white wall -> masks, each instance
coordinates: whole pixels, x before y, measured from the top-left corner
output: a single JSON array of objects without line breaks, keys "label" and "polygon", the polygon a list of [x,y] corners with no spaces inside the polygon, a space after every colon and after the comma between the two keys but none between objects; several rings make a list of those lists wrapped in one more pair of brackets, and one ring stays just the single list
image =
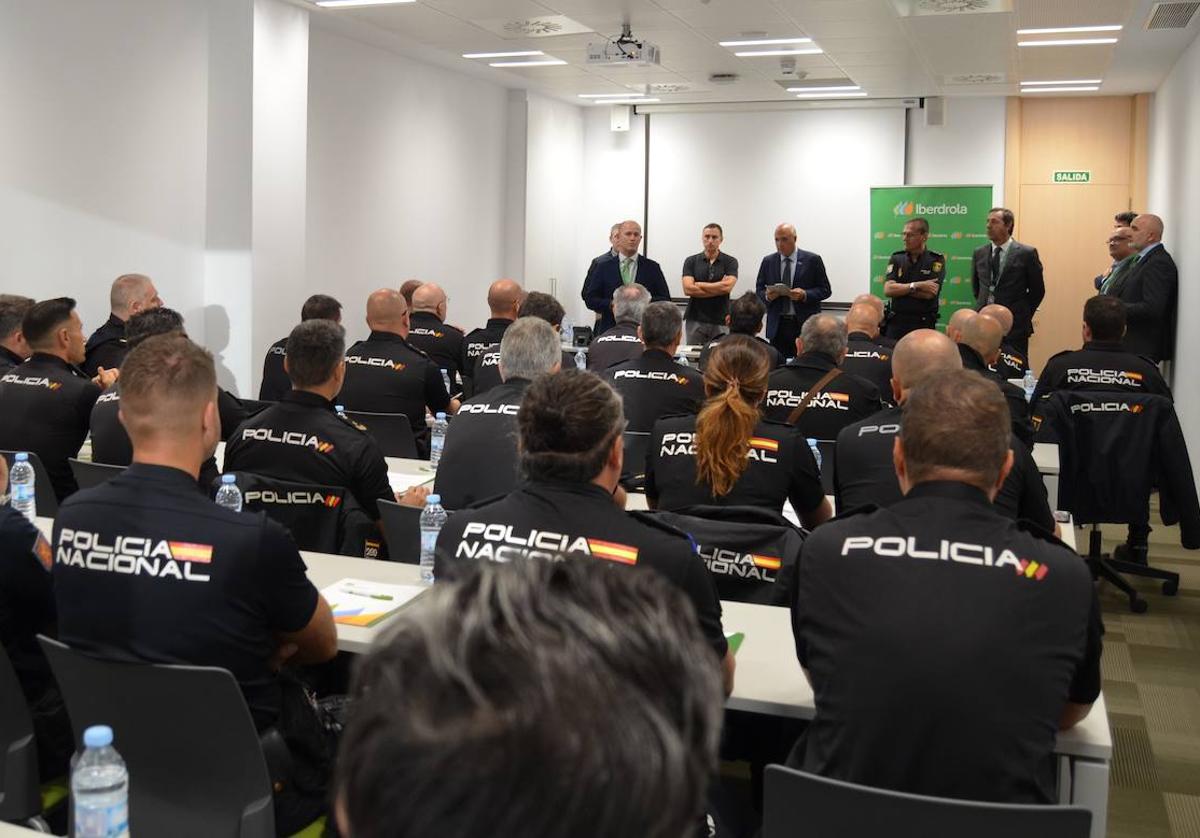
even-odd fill
[{"label": "white wall", "polygon": [[1176,406],[1186,436],[1194,473],[1200,478],[1200,331],[1190,328],[1192,313],[1200,309],[1200,288],[1195,280],[1200,274],[1200,247],[1196,240],[1196,230],[1200,228],[1200,145],[1200,103],[1195,96],[1200,77],[1200,42],[1198,38],[1184,53],[1153,97],[1151,108],[1150,131],[1148,211],[1162,216],[1166,227],[1164,241],[1179,268],[1178,326],[1173,381]]},{"label": "white wall", "polygon": [[906,185],[992,185],[994,205],[1003,206],[1005,154],[1006,102],[1005,97],[946,98],[944,125],[926,127],[924,113],[917,109],[909,113],[907,174]]}]

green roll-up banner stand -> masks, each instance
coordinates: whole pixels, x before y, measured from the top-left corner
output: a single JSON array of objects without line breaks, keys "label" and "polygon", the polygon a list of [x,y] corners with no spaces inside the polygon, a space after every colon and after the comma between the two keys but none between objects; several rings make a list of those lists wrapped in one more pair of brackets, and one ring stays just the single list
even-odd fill
[{"label": "green roll-up banner stand", "polygon": [[903,186],[898,187],[872,187],[871,192],[871,236],[870,288],[873,294],[883,298],[884,276],[890,255],[903,247],[901,233],[906,222],[914,217],[924,217],[931,225],[927,248],[946,255],[945,280],[940,299],[939,329],[943,330],[948,319],[958,308],[974,306],[971,288],[972,252],[987,241],[985,230],[988,211],[992,206],[992,186]]}]

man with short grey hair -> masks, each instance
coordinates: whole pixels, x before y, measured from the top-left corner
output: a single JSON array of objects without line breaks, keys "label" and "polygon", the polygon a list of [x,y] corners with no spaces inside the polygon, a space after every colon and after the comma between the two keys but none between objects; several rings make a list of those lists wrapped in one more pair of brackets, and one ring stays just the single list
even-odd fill
[{"label": "man with short grey hair", "polygon": [[506,331],[501,341],[499,368],[503,382],[464,403],[450,425],[436,475],[434,491],[441,496],[442,505],[449,509],[461,509],[487,499],[505,494],[518,484],[517,416],[523,396],[531,381],[541,375],[559,370],[562,358],[558,334],[548,322],[535,315],[518,318]]},{"label": "man with short grey hair", "polygon": [[842,428],[882,409],[882,402],[878,387],[865,379],[840,369],[847,352],[848,340],[845,322],[827,314],[816,314],[806,320],[796,341],[796,358],[770,375],[764,414],[766,418],[798,425],[806,437],[833,441]]},{"label": "man with short grey hair", "polygon": [[596,372],[601,372],[616,364],[631,360],[641,355],[643,347],[638,331],[646,308],[650,302],[650,293],[643,285],[636,283],[618,288],[613,292],[612,308],[617,325],[594,338],[588,351],[587,369]]},{"label": "man with short grey hair", "polygon": [[697,412],[704,399],[702,376],[698,371],[675,362],[673,358],[683,337],[683,319],[676,305],[670,302],[653,302],[646,307],[638,333],[646,350],[637,358],[609,368],[604,375],[622,398],[629,432],[649,433],[657,419],[665,415]]},{"label": "man with short grey hair", "polygon": [[1131,242],[1138,254],[1131,267],[1102,292],[1107,295],[1115,296],[1125,302],[1127,328],[1123,343],[1125,351],[1150,357],[1155,362],[1173,359],[1174,353],[1178,288],[1178,271],[1175,262],[1163,244],[1164,222],[1158,215],[1141,214],[1131,224]]},{"label": "man with short grey hair", "polygon": [[141,274],[132,273],[119,276],[113,281],[110,291],[110,318],[90,336],[85,347],[85,358],[82,368],[89,378],[96,376],[101,368],[109,370],[118,368],[128,350],[124,336],[125,322],[133,315],[141,311],[164,305],[151,278]]},{"label": "man with short grey hair", "polygon": [[0,375],[22,364],[32,353],[23,333],[21,324],[25,315],[35,303],[33,299],[19,295],[0,294]]}]

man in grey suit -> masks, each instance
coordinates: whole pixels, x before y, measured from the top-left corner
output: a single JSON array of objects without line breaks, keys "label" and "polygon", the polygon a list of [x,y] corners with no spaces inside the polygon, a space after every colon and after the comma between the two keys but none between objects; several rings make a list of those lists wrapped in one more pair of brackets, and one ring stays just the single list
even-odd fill
[{"label": "man in grey suit", "polygon": [[1011,210],[999,206],[989,211],[986,229],[990,244],[977,248],[973,253],[972,290],[976,300],[976,310],[991,304],[1004,305],[1013,315],[1013,326],[1008,336],[1009,344],[1024,355],[1028,354],[1028,341],[1033,332],[1032,317],[1046,294],[1042,266],[1036,249],[1012,239],[1015,217]]},{"label": "man in grey suit", "polygon": [[1138,254],[1131,267],[1115,279],[1103,293],[1118,297],[1126,304],[1127,329],[1123,345],[1125,351],[1145,356],[1156,362],[1172,358],[1175,340],[1178,273],[1176,265],[1162,243],[1163,220],[1155,214],[1141,214],[1133,221],[1131,241]]}]

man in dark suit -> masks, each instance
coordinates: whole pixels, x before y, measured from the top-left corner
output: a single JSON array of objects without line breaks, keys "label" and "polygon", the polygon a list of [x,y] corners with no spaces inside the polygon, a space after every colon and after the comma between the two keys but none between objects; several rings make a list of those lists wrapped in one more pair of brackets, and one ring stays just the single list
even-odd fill
[{"label": "man in dark suit", "polygon": [[[796,248],[797,232],[793,225],[784,223],[777,226],[774,235],[777,252],[763,258],[756,281],[756,293],[767,307],[766,338],[786,359],[795,356],[795,342],[806,318],[821,311],[821,301],[831,296],[831,287],[821,255]],[[781,294],[774,286],[781,284],[791,289],[788,294]]]},{"label": "man in dark suit", "polygon": [[1135,219],[1132,226],[1132,243],[1138,251],[1137,259],[1131,267],[1108,286],[1104,293],[1121,299],[1126,305],[1127,330],[1124,341],[1125,351],[1145,356],[1156,362],[1173,358],[1178,282],[1178,272],[1174,261],[1162,244],[1163,222],[1157,215],[1143,214]]},{"label": "man in dark suit", "polygon": [[1028,353],[1028,341],[1033,332],[1032,317],[1045,295],[1043,269],[1036,249],[1018,242],[1012,238],[1015,219],[1011,210],[999,207],[989,210],[986,229],[991,244],[978,247],[973,254],[972,289],[978,310],[989,304],[999,304],[1008,308],[1013,315],[1013,326],[1007,341],[1023,355]]},{"label": "man in dark suit", "polygon": [[629,220],[621,223],[617,236],[617,255],[607,257],[602,256],[594,260],[583,285],[581,295],[588,308],[597,313],[596,335],[615,326],[611,306],[613,292],[622,285],[641,284],[650,292],[652,302],[661,301],[670,301],[670,295],[662,269],[658,263],[638,253],[642,238],[641,226],[635,221]]}]

